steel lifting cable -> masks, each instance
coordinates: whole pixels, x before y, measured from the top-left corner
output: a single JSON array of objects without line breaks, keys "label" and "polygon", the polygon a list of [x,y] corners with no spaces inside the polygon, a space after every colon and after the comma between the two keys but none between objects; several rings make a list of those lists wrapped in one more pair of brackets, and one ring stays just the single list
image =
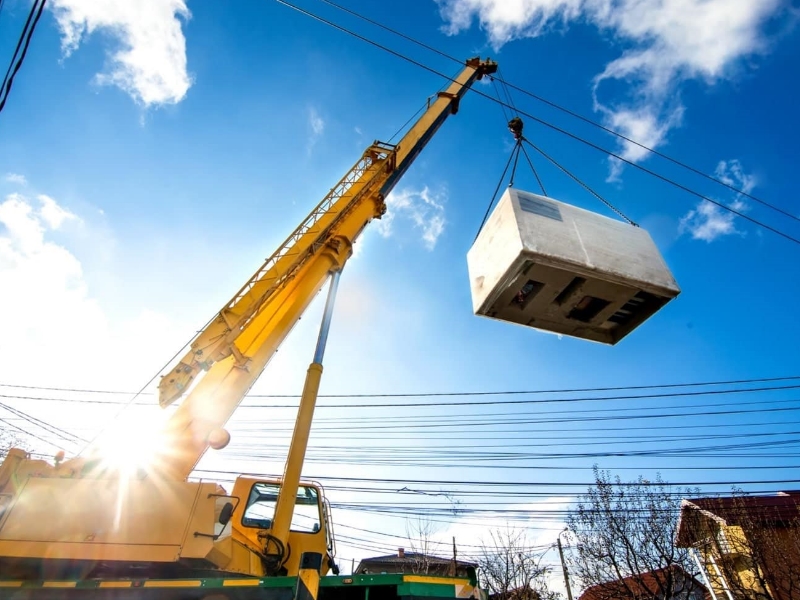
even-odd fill
[{"label": "steel lifting cable", "polygon": [[[517,142],[514,147],[496,187],[477,232],[476,233],[474,242],[480,233],[488,218],[492,207],[493,206],[506,175],[513,159],[519,154],[519,149],[521,148],[521,144]],[[516,161],[515,166],[516,168]]]},{"label": "steel lifting cable", "polygon": [[508,104],[513,113],[519,114],[516,106],[511,95],[509,87],[506,83],[500,67],[498,65],[497,77],[501,83]]},{"label": "steel lifting cable", "polygon": [[[524,124],[521,117],[517,116],[509,121],[508,126],[514,137],[518,147],[522,149],[538,183],[542,190],[544,195],[547,196],[544,186],[529,156],[522,143],[526,142],[529,144],[543,156],[599,200],[611,210],[632,226],[639,227],[636,223],[625,215],[622,211],[618,209],[592,189],[586,184],[525,137],[523,133]],[[510,106],[516,111],[509,89],[502,78],[501,83]],[[512,173],[510,187],[513,183],[513,179],[516,168],[516,161]],[[519,157],[519,149],[516,156]]]},{"label": "steel lifting cable", "polygon": [[533,143],[522,134],[523,128],[523,122],[519,117],[515,117],[509,121],[508,126],[515,139],[515,145],[508,160],[475,236],[475,240],[488,219],[491,209],[495,202],[500,189],[513,160],[513,166],[508,186],[513,187],[514,180],[518,163],[520,152],[524,153],[530,167],[544,195],[548,196],[543,183],[529,155],[524,147],[523,142],[527,143],[546,159],[585,189],[626,222],[635,227],[640,226],[619,209],[549,155]]},{"label": "steel lifting cable", "polygon": [[539,176],[537,171],[532,162],[524,146],[521,146],[522,150],[535,177],[542,191],[543,196],[547,197],[548,195],[542,181]]},{"label": "steel lifting cable", "polygon": [[[515,139],[517,144],[524,153],[534,175],[542,190],[544,196],[548,196],[543,184],[527,152],[522,144],[526,139],[523,135],[524,124],[521,118],[518,116],[510,120],[508,124],[508,127]],[[512,184],[513,182],[513,174],[512,176]]]},{"label": "steel lifting cable", "polygon": [[509,182],[508,186],[509,188],[513,187],[516,171],[520,154],[520,150],[522,147],[521,143],[518,139],[515,145],[515,151],[515,156],[514,163],[512,168]]},{"label": "steel lifting cable", "polygon": [[502,99],[500,95],[499,87],[495,78],[491,76],[489,77],[493,84],[493,88],[495,92],[495,95],[501,107],[505,119],[509,121],[509,117],[506,108],[506,103]]},{"label": "steel lifting cable", "polygon": [[[519,159],[520,152],[524,153],[527,161],[544,195],[547,196],[545,188],[541,179],[525,149],[522,145],[522,141],[525,139],[522,134],[524,125],[522,119],[516,116],[507,121],[507,125],[515,140],[515,145],[512,151],[512,155],[514,162],[508,187],[513,187],[515,177]],[[506,111],[506,105],[500,97],[500,91],[498,88],[502,87],[508,106],[516,113],[517,111],[507,85],[503,79],[499,79],[501,85],[497,86],[497,80],[492,78],[495,90],[505,118],[508,119],[508,115]],[[483,220],[480,225],[479,230],[483,227],[488,217],[490,211],[508,168],[507,166],[496,189]]]},{"label": "steel lifting cable", "polygon": [[[515,144],[508,161],[497,185],[481,222],[475,236],[475,241],[487,220],[509,168],[513,158],[513,166],[508,187],[512,187],[514,182],[516,171],[518,165],[520,150],[524,151],[522,144],[522,120],[518,117],[514,117],[508,121],[508,127],[514,136],[515,140]],[[491,78],[500,105],[503,111],[504,118],[508,120],[508,115],[506,111],[506,104],[501,100],[499,87],[495,78]],[[508,101],[508,106],[516,112],[509,92],[501,78],[504,91]],[[539,178],[534,169],[534,173],[538,182]],[[528,158],[529,164],[533,165]]]},{"label": "steel lifting cable", "polygon": [[585,183],[537,146],[526,138],[522,138],[522,141],[526,142],[545,158],[580,185],[628,223],[637,228],[639,225],[629,218],[620,210],[596,192]]}]

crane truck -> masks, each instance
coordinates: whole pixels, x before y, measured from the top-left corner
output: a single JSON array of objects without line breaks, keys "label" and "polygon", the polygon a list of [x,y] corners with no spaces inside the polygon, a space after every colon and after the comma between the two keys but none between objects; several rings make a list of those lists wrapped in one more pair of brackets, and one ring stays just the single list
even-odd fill
[{"label": "crane truck", "polygon": [[[0,599],[219,599],[258,598],[285,600],[374,600],[481,597],[474,574],[466,579],[397,574],[338,576],[329,505],[319,484],[300,479],[322,372],[322,362],[339,274],[352,253],[353,244],[370,221],[385,214],[387,196],[449,115],[457,113],[461,98],[475,81],[497,70],[495,61],[468,59],[461,73],[437,96],[396,145],[376,141],[191,343],[187,352],[159,382],[158,395],[162,408],[181,400],[161,432],[159,448],[146,470],[123,470],[108,464],[100,450],[92,447],[72,459],[37,460],[21,449],[11,449],[0,467]],[[238,476],[229,492],[216,482],[190,481],[190,475],[208,448],[222,449],[231,437],[223,428],[282,342],[328,279],[330,286],[315,354],[306,377],[283,474],[279,479]]]}]

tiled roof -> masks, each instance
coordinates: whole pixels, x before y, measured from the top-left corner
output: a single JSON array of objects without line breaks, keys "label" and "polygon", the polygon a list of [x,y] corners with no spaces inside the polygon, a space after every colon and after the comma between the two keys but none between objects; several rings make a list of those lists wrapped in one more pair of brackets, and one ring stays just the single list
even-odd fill
[{"label": "tiled roof", "polygon": [[773,495],[685,499],[682,504],[681,516],[677,527],[677,540],[679,545],[686,546],[693,544],[693,534],[691,527],[690,511],[702,511],[726,525],[738,526],[757,523],[761,525],[776,527],[786,526],[800,519],[800,491],[794,490]]},{"label": "tiled roof", "polygon": [[[664,582],[669,575],[669,571],[672,570],[677,583],[682,575],[692,588],[700,591],[706,599],[711,597],[704,585],[688,574],[678,564],[670,567],[656,570],[593,586],[584,591],[578,600],[634,600],[644,598],[651,598],[660,595],[659,588],[659,582]],[[676,592],[683,586],[675,585]]]},{"label": "tiled roof", "polygon": [[687,501],[725,520],[728,525],[739,525],[742,521],[753,522],[787,522],[800,517],[800,492],[795,491],[774,496],[750,496],[691,499]]}]

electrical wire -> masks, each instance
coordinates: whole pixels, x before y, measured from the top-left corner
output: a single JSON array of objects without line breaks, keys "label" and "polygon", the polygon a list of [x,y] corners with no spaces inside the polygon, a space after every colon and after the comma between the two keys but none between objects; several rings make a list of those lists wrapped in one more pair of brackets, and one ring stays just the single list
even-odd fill
[{"label": "electrical wire", "polygon": [[[441,486],[464,485],[484,487],[542,487],[546,488],[559,487],[573,488],[578,487],[587,488],[595,485],[595,481],[585,482],[522,481],[453,480],[437,480],[357,477],[337,476],[323,476],[311,475],[306,478],[323,482],[328,481],[386,483],[406,485],[411,484],[419,484]],[[800,479],[770,479],[772,480],[722,481],[709,482],[705,481],[668,482],[668,486],[683,488],[707,485],[732,486],[755,485],[800,484]],[[199,469],[195,472],[203,472],[260,477],[265,475],[253,472],[245,473],[239,473],[231,471]],[[658,486],[659,482],[620,482],[614,486],[625,487],[641,486],[648,487]]]},{"label": "electrical wire", "polygon": [[49,440],[43,438],[14,424],[10,422],[6,419],[0,418],[0,421],[13,429],[23,434],[38,440],[44,443],[59,449],[60,451],[61,447],[59,445]]},{"label": "electrical wire", "polygon": [[734,409],[715,411],[683,412],[669,412],[649,414],[603,416],[561,417],[555,418],[545,417],[537,419],[526,419],[508,418],[504,420],[490,420],[480,419],[478,414],[474,416],[475,420],[466,420],[442,423],[432,422],[393,424],[342,426],[329,426],[314,427],[314,432],[328,431],[345,432],[399,430],[408,431],[419,429],[433,429],[473,427],[480,428],[502,425],[575,423],[591,423],[607,421],[644,420],[657,419],[728,415],[738,415],[795,412],[800,411],[800,405],[795,406],[749,409]]},{"label": "electrical wire", "polygon": [[129,399],[123,403],[121,408],[106,422],[106,426],[87,442],[79,454],[84,452],[90,448],[111,426],[124,412],[128,408],[134,404],[136,399],[144,393],[144,392],[156,379],[180,354],[184,352],[199,335],[201,331],[205,330],[217,316],[215,313],[205,324],[202,328],[194,334],[152,377],[134,394]]},{"label": "electrical wire", "polygon": [[[584,402],[628,401],[633,400],[652,400],[668,398],[682,398],[763,392],[775,392],[800,389],[800,384],[783,386],[769,386],[753,388],[673,392],[669,393],[590,396],[571,398],[539,398],[519,400],[495,400],[438,402],[434,404],[427,402],[398,402],[390,404],[380,403],[340,403],[334,404],[320,403],[316,408],[323,409],[340,409],[347,408],[370,409],[401,408],[440,408],[444,407],[521,405],[564,404]],[[527,395],[547,393],[573,393],[565,391],[518,391],[510,390],[494,392],[465,392],[396,394],[352,395],[335,394],[319,397],[336,398],[347,398],[376,397],[380,398],[395,397],[457,397]],[[52,401],[117,405],[121,403],[65,398],[46,398],[30,396],[0,394],[0,398],[13,399],[24,399],[30,401]],[[292,409],[297,407],[293,404],[254,404],[242,404],[241,409],[258,409],[262,408],[277,409]],[[250,397],[276,397],[270,396],[251,395]],[[639,385],[629,389],[642,389]],[[140,402],[137,406],[146,406]]]},{"label": "electrical wire", "polygon": [[[800,221],[799,216],[767,202],[731,184],[704,172],[660,151],[656,150],[602,124],[521,87],[508,82],[499,72],[494,78],[505,86],[521,93],[548,106],[601,130],[628,143],[632,144],[652,154],[668,161],[678,166],[756,202],[794,220]],[[326,4],[360,19],[427,50],[456,63],[463,64],[462,60],[379,22],[329,0],[318,0]]]},{"label": "electrical wire", "polygon": [[[616,396],[590,396],[575,398],[556,398],[513,400],[502,400],[443,402],[437,403],[436,407],[509,405],[587,402],[617,400],[654,399],[684,397],[693,397],[709,395],[734,394],[799,389],[800,385],[723,390],[712,390]],[[324,406],[330,408],[371,408],[404,407],[429,407],[431,403],[406,403],[378,404],[365,403],[347,404],[321,404],[320,407]],[[384,394],[368,395],[329,395],[328,398],[348,398],[371,397],[379,398],[390,397],[420,397],[416,394],[382,395]],[[458,397],[470,397],[492,395],[520,395],[519,391],[500,392],[466,392],[454,394]],[[425,397],[431,397],[454,396],[452,393],[425,394]],[[525,394],[548,392],[520,392]]]},{"label": "electrical wire", "polygon": [[0,408],[1,408],[19,417],[25,421],[39,427],[52,434],[57,436],[62,439],[71,443],[84,442],[85,440],[61,428],[53,426],[22,411],[2,403],[0,403]]},{"label": "electrical wire", "polygon": [[[563,394],[618,391],[632,391],[662,389],[677,389],[691,387],[701,387],[724,386],[781,382],[786,381],[800,381],[800,374],[780,376],[725,380],[617,386],[604,386],[573,388],[559,388],[519,390],[472,391],[428,392],[394,393],[359,393],[319,394],[318,398],[396,398],[493,396],[543,394]],[[137,392],[61,387],[52,387],[4,383],[0,383],[0,387],[33,390],[91,394],[130,395]],[[247,394],[246,398],[300,398],[298,394]],[[794,389],[794,386],[786,387],[769,387],[753,388],[752,391],[767,391],[785,389]],[[21,396],[19,398],[46,400],[50,399]],[[61,401],[71,401],[79,402],[83,400],[59,399]],[[153,395],[153,392],[144,392],[140,395]],[[278,407],[294,407],[293,404]],[[364,405],[358,404],[352,406],[359,407]],[[397,403],[391,406],[402,406]]]},{"label": "electrical wire", "polygon": [[[454,445],[434,446],[427,444],[422,448],[408,448],[404,446],[370,446],[369,450],[345,445],[327,446],[323,444],[315,444],[309,451],[309,457],[315,452],[324,457],[336,458],[340,456],[351,455],[377,457],[384,453],[390,457],[419,456],[441,458],[457,458],[477,456],[484,457],[516,458],[529,456],[528,452],[519,452],[520,449],[537,448],[564,447],[563,436],[551,438],[538,438],[538,442],[518,443],[513,444],[515,452],[508,452],[508,445],[494,445],[482,444],[477,449],[471,445]],[[708,435],[628,438],[598,441],[597,436],[573,437],[569,440],[569,447],[638,445],[661,444],[690,441],[744,439],[791,436],[800,435],[800,431],[766,432]],[[271,450],[279,451],[285,448],[285,444],[258,444],[238,441],[229,446],[233,450],[242,446],[250,450],[266,451]],[[556,440],[556,443],[541,443],[546,440]]]},{"label": "electrical wire", "polygon": [[[547,411],[547,416],[562,415],[591,415],[623,412],[628,411],[671,410],[725,407],[730,406],[730,402],[714,402],[716,403],[667,405],[626,407],[579,409],[575,410]],[[404,423],[416,421],[431,422],[432,417],[443,421],[452,421],[464,418],[471,415],[463,414],[438,414],[433,416],[417,414],[415,410],[413,415],[392,415],[392,423]],[[334,423],[339,422],[354,423],[370,423],[374,422],[385,423],[385,416],[360,416],[329,417],[319,417],[314,423]],[[774,400],[761,400],[737,403],[735,407],[755,406],[760,408],[771,405],[782,404],[800,405],[800,399],[794,398]],[[475,413],[483,419],[495,418],[508,416],[506,412]],[[294,420],[289,418],[271,418],[268,422],[275,425],[282,424],[294,425]],[[535,416],[541,416],[541,411],[514,412],[516,418]],[[257,420],[249,418],[240,420],[234,419],[233,423],[246,422],[253,425]],[[686,412],[688,416],[696,412]]]},{"label": "electrical wire", "polygon": [[0,87],[0,113],[5,106],[15,78],[23,63],[27,53],[33,33],[38,23],[44,8],[46,0],[34,0],[24,27],[17,44],[10,63]]},{"label": "electrical wire", "polygon": [[[523,115],[555,131],[567,136],[632,167],[654,177],[687,193],[727,211],[792,242],[800,245],[800,239],[745,214],[743,212],[698,192],[674,180],[660,174],[644,166],[625,158],[619,154],[604,148],[592,142],[524,111],[518,111]],[[479,90],[473,90],[479,94],[493,101],[494,99]]]},{"label": "electrical wire", "polygon": [[[618,153],[614,152],[522,110],[517,110],[518,113],[548,128],[583,144],[687,193],[712,204],[745,220],[796,244],[800,245],[800,239],[771,226],[732,207],[694,190],[678,182],[624,157]],[[286,0],[276,0],[274,1],[371,45],[435,75],[453,81],[447,75],[399,52],[291,3]],[[480,90],[472,88],[472,93],[481,96],[495,103],[504,104],[503,102]],[[507,104],[507,108],[513,108]]]},{"label": "electrical wire", "polygon": [[423,111],[428,107],[428,101],[427,101],[388,139],[388,143],[391,143],[393,139],[400,135],[412,121]]}]

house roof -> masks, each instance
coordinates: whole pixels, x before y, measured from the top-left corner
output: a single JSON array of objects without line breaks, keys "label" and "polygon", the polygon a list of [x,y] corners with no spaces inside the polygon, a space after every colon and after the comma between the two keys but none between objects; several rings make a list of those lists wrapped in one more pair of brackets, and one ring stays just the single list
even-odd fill
[{"label": "house roof", "polygon": [[[411,552],[406,552],[400,548],[398,554],[394,554],[361,559],[356,570],[359,573],[380,571],[391,572],[416,572],[419,568],[424,566],[425,571],[433,573],[448,572],[453,568],[453,559],[444,558],[428,554]],[[477,568],[477,563],[455,560],[455,568],[457,573],[464,573]]]},{"label": "house roof", "polygon": [[711,597],[705,586],[678,565],[670,565],[672,566],[627,577],[621,580],[615,580],[593,586],[585,590],[578,600],[600,600],[638,598],[659,596],[659,582],[664,580],[670,571],[674,572],[673,577],[682,575],[688,581],[692,581],[692,587],[701,591],[705,598]]},{"label": "house roof", "polygon": [[541,596],[539,592],[529,587],[518,587],[503,593],[497,593],[489,594],[489,600],[540,600]]},{"label": "house roof", "polygon": [[[409,552],[405,551],[401,557],[397,554],[393,554],[362,559],[360,564],[365,565],[409,563],[415,563],[424,560],[429,564],[436,564],[449,565],[453,563],[452,559],[439,557],[422,553]],[[456,562],[458,566],[473,567],[477,567],[477,563],[457,560]]]},{"label": "house roof", "polygon": [[800,519],[800,490],[780,492],[775,495],[749,496],[685,499],[682,503],[681,513],[677,527],[676,543],[680,547],[691,546],[695,541],[695,533],[696,517],[702,515],[727,526],[739,526],[757,523],[761,525],[776,527],[785,526]]}]

